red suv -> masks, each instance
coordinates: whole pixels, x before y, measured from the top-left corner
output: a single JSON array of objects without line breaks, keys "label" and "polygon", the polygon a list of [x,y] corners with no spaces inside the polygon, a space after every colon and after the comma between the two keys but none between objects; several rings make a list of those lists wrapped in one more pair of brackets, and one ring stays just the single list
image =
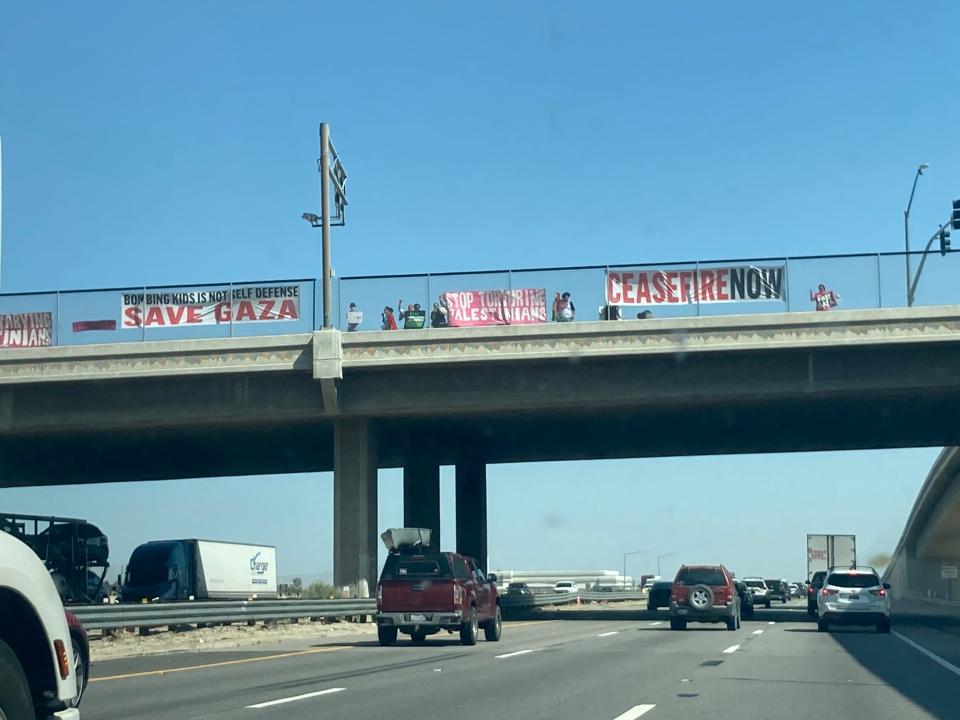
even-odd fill
[{"label": "red suv", "polygon": [[679,570],[672,585],[670,601],[670,624],[672,630],[685,630],[688,622],[706,622],[715,623],[723,621],[730,631],[740,628],[740,599],[733,582],[733,575],[722,565],[684,565]]}]

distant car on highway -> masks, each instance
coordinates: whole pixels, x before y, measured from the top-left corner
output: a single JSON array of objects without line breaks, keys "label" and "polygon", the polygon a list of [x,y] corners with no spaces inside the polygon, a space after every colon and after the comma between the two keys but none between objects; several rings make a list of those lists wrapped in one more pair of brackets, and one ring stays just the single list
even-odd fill
[{"label": "distant car on highway", "polygon": [[670,597],[673,584],[672,581],[663,581],[661,580],[653,583],[648,589],[647,606],[648,611],[656,610],[662,607],[670,607]]},{"label": "distant car on highway", "polygon": [[807,614],[812,617],[817,615],[818,609],[818,595],[822,587],[824,579],[826,575],[826,571],[817,571],[812,576],[807,588]]},{"label": "distant car on highway", "polygon": [[800,591],[799,586],[795,583],[789,583],[788,587],[790,598],[796,598],[800,596]]},{"label": "distant car on highway", "polygon": [[573,594],[578,592],[578,587],[576,582],[571,580],[562,580],[555,583],[554,588],[554,593],[569,593]]},{"label": "distant car on highway", "polygon": [[672,586],[670,605],[670,625],[672,630],[685,630],[688,622],[724,622],[728,630],[733,631],[740,627],[740,599],[733,582],[732,574],[722,565],[711,565],[689,566],[684,565],[679,569]]},{"label": "distant car on highway", "polygon": [[875,625],[878,632],[887,633],[891,631],[889,590],[891,585],[882,582],[874,569],[867,567],[844,569],[833,569],[827,574],[823,586],[818,595],[818,631],[827,632],[831,624],[852,625]]},{"label": "distant car on highway", "polygon": [[741,613],[742,618],[748,619],[752,619],[754,615],[754,610],[755,604],[752,589],[746,585],[744,581],[738,579],[734,579],[734,584],[740,599]]},{"label": "distant car on highway", "polygon": [[765,581],[770,592],[769,593],[771,600],[779,600],[784,604],[788,602],[789,596],[789,591],[786,582],[778,579],[766,579]]},{"label": "distant car on highway", "polygon": [[770,608],[771,602],[770,590],[767,585],[764,579],[757,577],[750,577],[742,579],[744,583],[751,591],[755,606],[762,604],[766,608]]},{"label": "distant car on highway", "polygon": [[400,631],[410,635],[414,643],[423,642],[427,636],[443,631],[458,632],[463,645],[475,645],[482,627],[487,641],[499,641],[502,629],[502,614],[495,576],[486,576],[474,558],[450,552],[438,552],[430,549],[430,530],[415,528],[400,528],[386,531],[382,536],[389,552],[377,588],[377,621],[378,639],[381,645],[393,645]]}]

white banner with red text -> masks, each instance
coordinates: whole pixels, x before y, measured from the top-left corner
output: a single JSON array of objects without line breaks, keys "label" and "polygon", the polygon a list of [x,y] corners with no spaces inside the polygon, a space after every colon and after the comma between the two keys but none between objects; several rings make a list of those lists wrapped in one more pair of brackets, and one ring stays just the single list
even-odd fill
[{"label": "white banner with red text", "polygon": [[124,329],[156,328],[285,321],[299,321],[301,317],[301,289],[299,284],[276,283],[215,288],[192,288],[181,290],[154,290],[122,292],[121,325]]},{"label": "white banner with red text", "polygon": [[702,268],[671,268],[609,269],[606,274],[606,305],[654,306],[740,302],[783,301],[785,297],[785,266],[767,266],[743,265],[739,266],[717,266]]}]

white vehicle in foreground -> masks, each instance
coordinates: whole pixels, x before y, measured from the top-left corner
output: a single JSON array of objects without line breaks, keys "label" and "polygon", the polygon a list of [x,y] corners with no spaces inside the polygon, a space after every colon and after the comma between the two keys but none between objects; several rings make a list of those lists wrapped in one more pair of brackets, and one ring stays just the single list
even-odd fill
[{"label": "white vehicle in foreground", "polygon": [[77,694],[77,686],[71,638],[63,606],[51,576],[39,558],[21,541],[0,531],[0,720],[80,720],[79,709],[66,707]]},{"label": "white vehicle in foreground", "polygon": [[828,572],[818,596],[818,631],[827,632],[831,624],[844,625],[875,625],[879,632],[886,633],[891,632],[889,584],[882,583],[874,568],[862,567],[843,569],[833,568]]},{"label": "white vehicle in foreground", "polygon": [[562,580],[555,583],[554,588],[554,593],[566,593],[573,594],[578,592],[578,587],[576,582],[571,580]]}]

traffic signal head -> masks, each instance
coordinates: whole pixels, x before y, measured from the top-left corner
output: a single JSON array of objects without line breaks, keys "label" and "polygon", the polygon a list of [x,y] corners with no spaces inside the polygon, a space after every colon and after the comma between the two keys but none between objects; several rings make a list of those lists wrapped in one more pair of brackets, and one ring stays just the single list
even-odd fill
[{"label": "traffic signal head", "polygon": [[952,208],[951,225],[953,229],[960,230],[960,200],[954,200],[952,204]]},{"label": "traffic signal head", "polygon": [[939,236],[940,244],[940,251],[941,255],[946,255],[950,250],[950,231],[947,229],[942,229]]}]

